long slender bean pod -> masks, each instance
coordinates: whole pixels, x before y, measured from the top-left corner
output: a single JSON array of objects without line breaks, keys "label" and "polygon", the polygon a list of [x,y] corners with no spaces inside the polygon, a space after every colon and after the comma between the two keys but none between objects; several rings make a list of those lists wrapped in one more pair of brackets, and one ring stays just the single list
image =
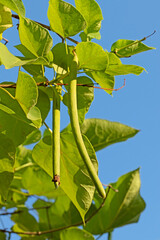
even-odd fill
[{"label": "long slender bean pod", "polygon": [[57,189],[60,184],[60,100],[60,96],[57,92],[56,87],[54,87],[53,90],[53,103],[52,120],[52,150],[53,168],[53,180],[52,180],[55,184],[55,186]]},{"label": "long slender bean pod", "polygon": [[84,143],[81,132],[79,124],[77,106],[77,81],[78,59],[78,58],[75,52],[74,55],[73,61],[70,67],[70,72],[69,91],[69,104],[70,120],[73,134],[80,154],[86,166],[90,176],[98,192],[103,199],[104,197],[105,199],[106,195],[105,191],[101,183],[94,167],[91,161]]}]

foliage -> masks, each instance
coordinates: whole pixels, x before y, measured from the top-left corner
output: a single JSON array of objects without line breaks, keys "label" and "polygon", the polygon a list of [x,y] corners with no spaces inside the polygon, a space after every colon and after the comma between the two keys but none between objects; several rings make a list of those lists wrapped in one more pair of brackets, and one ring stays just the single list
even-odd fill
[{"label": "foliage", "polygon": [[[100,30],[103,17],[100,7],[95,0],[75,0],[75,7],[68,3],[61,0],[49,0],[48,16],[50,27],[32,20],[25,17],[25,9],[22,0],[0,0],[0,35],[2,40],[2,34],[7,28],[12,27],[12,17],[20,19],[18,31],[21,44],[16,46],[22,56],[14,56],[4,44],[0,43],[0,63],[7,69],[19,67],[17,83],[7,82],[0,83],[0,200],[1,208],[6,211],[0,215],[9,215],[14,223],[10,230],[0,229],[0,239],[8,239],[6,234],[18,234],[23,240],[31,238],[36,239],[88,239],[93,240],[95,235],[110,234],[116,228],[139,221],[140,213],[145,209],[145,203],[140,194],[140,180],[139,169],[127,173],[104,189],[98,177],[98,163],[96,152],[112,144],[124,141],[136,135],[139,131],[123,124],[101,119],[85,119],[85,115],[89,109],[94,97],[94,86],[95,82],[110,95],[114,90],[115,76],[120,75],[133,74],[138,75],[144,71],[143,67],[123,64],[119,58],[128,57],[141,52],[154,49],[143,44],[142,40],[119,40],[111,45],[111,53],[92,40],[100,38]],[[70,117],[70,124],[60,133],[60,104],[65,104],[68,108],[68,113]],[[48,30],[58,34],[62,42],[53,45],[53,40]],[[45,120],[50,110],[52,114],[52,131],[47,125]],[[48,80],[45,75],[45,69],[51,68],[54,73],[54,78]],[[26,202],[31,198],[35,198],[33,208],[27,208]],[[70,37],[80,35],[81,41],[80,43]],[[33,209],[38,216],[38,220],[32,214]],[[64,95],[62,89],[63,84],[66,89]],[[43,133],[42,126],[47,127]],[[26,146],[34,143],[32,148]],[[11,14],[12,10],[19,15]],[[51,104],[53,100],[53,109],[51,110]],[[71,45],[66,44],[70,39]]]}]

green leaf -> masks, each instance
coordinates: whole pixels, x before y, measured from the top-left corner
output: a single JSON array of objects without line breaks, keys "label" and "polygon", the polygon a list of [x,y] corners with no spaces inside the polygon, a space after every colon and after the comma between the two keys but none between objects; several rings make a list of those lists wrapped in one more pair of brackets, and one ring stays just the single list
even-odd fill
[{"label": "green leaf", "polygon": [[119,57],[129,57],[136,54],[146,51],[156,49],[152,47],[149,47],[141,42],[142,41],[135,40],[137,41],[122,39],[119,40],[114,43],[113,44],[111,48],[111,52],[113,52]]},{"label": "green leaf", "polygon": [[94,119],[86,119],[82,125],[81,128],[82,133],[87,136],[88,140],[89,139],[95,150],[96,151],[100,150],[112,144],[127,140],[127,139],[132,137],[136,135],[139,131],[139,130],[133,128],[123,124],[116,122],[107,121],[107,120],[92,118]]},{"label": "green leaf", "polygon": [[27,209],[22,209],[24,210],[19,213],[20,214],[15,214],[11,216],[11,220],[15,222],[16,223],[12,228],[13,231],[19,231],[23,232],[28,231],[38,231],[39,229],[38,224],[35,218],[29,213]]},{"label": "green leaf", "polygon": [[[91,104],[94,98],[94,88],[92,87],[77,86],[77,102],[78,112],[79,120],[80,124],[83,123],[85,116],[85,115],[88,111]],[[82,76],[77,78],[77,83],[80,84],[86,84],[90,86],[94,85],[93,84],[93,82],[88,77]],[[68,106],[68,93],[65,93],[63,97],[63,103]],[[68,83],[69,79],[65,78],[64,81],[64,83]]]},{"label": "green leaf", "polygon": [[41,120],[42,122],[40,110],[35,106],[37,102],[38,98],[38,89],[35,80],[29,75],[25,73],[20,71],[18,77],[18,79],[16,89],[16,93],[15,97],[18,101],[22,108],[26,114],[27,118],[33,121],[34,124],[38,127],[42,126],[41,125]]},{"label": "green leaf", "polygon": [[[145,208],[145,203],[139,193],[140,189],[140,182],[139,169],[128,173],[120,177],[116,183],[111,184],[114,188],[119,190],[118,193],[111,190],[105,203],[103,207],[86,225],[85,229],[95,235],[104,233],[109,232],[118,227],[124,226],[124,225],[138,222],[141,213]],[[97,198],[96,203],[96,209],[100,204],[101,200]]]},{"label": "green leaf", "polygon": [[46,56],[49,52],[53,44],[53,42],[52,38],[49,33],[48,30],[43,27],[37,23],[29,19],[25,18],[20,18],[19,33],[21,43],[34,55],[37,57],[40,56]]},{"label": "green leaf", "polygon": [[109,89],[114,89],[114,86],[115,80],[114,76],[112,76],[107,74],[103,71],[93,71],[89,73],[87,73],[91,78],[92,76],[93,80],[99,84],[101,88],[107,88],[103,90],[107,92],[107,93],[112,95],[112,90]]},{"label": "green leaf", "polygon": [[18,79],[16,87],[16,93],[15,97],[18,101],[25,113],[28,114],[29,110],[34,106],[36,105],[38,97],[38,89],[35,80],[29,75],[23,72],[19,71]]},{"label": "green leaf", "polygon": [[68,240],[72,239],[81,240],[95,240],[95,238],[88,232],[84,230],[77,228],[69,228],[69,229],[62,231],[60,235],[60,240]]},{"label": "green leaf", "polygon": [[[74,48],[74,46],[67,46],[68,48],[68,55],[66,52],[65,44],[63,43],[59,43],[57,44],[53,47],[51,51],[52,51],[54,60],[53,59],[54,64],[55,64],[59,67],[63,69],[63,72],[59,73],[61,74],[65,74],[67,70],[69,65],[71,62],[73,58],[73,56],[72,52]],[[57,73],[56,69],[55,70]]]},{"label": "green leaf", "polygon": [[12,27],[12,23],[11,10],[5,6],[1,4],[0,5],[0,34],[2,33],[7,29],[11,27]]},{"label": "green leaf", "polygon": [[78,57],[79,63],[79,68],[85,68],[93,70],[105,70],[108,64],[108,53],[103,50],[103,48],[99,45],[95,43],[91,42],[80,42],[76,47],[76,52]]},{"label": "green leaf", "polygon": [[13,143],[9,138],[4,135],[0,133],[0,193],[2,196],[4,200],[6,200],[8,192],[8,189],[13,179],[14,173],[14,169],[13,169],[15,153],[15,147]]},{"label": "green leaf", "polygon": [[106,68],[105,73],[113,76],[119,75],[134,74],[138,75],[144,71],[145,69],[142,67],[134,65],[126,65],[122,64],[120,59],[113,53],[108,53],[109,59],[109,66]]},{"label": "green leaf", "polygon": [[28,166],[23,172],[22,176],[22,180],[23,188],[25,189],[32,195],[44,196],[48,198],[53,198],[59,195],[60,194],[61,196],[62,192],[64,194],[61,189],[58,189],[58,192],[54,187],[54,185],[50,177],[43,169],[38,166]]},{"label": "green leaf", "polygon": [[110,75],[116,76],[117,75],[122,75],[133,74],[138,75],[142,73],[145,69],[142,67],[134,65],[130,65],[120,64],[118,65],[109,65],[109,67],[105,70],[105,74],[106,73]]},{"label": "green leaf", "polygon": [[54,203],[48,203],[44,201],[40,200],[37,200],[33,205],[34,208],[39,208],[44,206],[49,206],[46,212],[46,208],[37,209],[38,214],[41,228],[41,230],[46,230],[48,226],[47,225],[47,213],[48,211],[48,216],[51,221],[50,220],[51,228],[52,228],[56,229],[61,227],[68,226],[72,225],[76,223],[82,222],[80,215],[75,207],[68,197],[64,193],[64,195],[59,196],[55,199]]},{"label": "green leaf", "polygon": [[99,32],[99,31],[101,27],[101,22],[103,19],[102,12],[100,7],[96,1],[94,0],[75,0],[76,7],[80,12],[82,14],[86,21],[87,25],[84,31],[87,35],[91,33],[95,33]]},{"label": "green leaf", "polygon": [[[61,184],[60,186],[76,207],[80,213],[83,220],[85,215],[89,208],[91,204],[95,188],[93,183],[89,176],[88,172],[80,155],[77,148],[73,135],[69,132],[61,133]],[[34,147],[32,156],[35,162],[40,166],[52,177],[53,177],[52,167],[51,140],[49,136],[46,136]],[[84,137],[85,144],[91,159],[92,159],[94,165],[97,170],[97,161],[94,150],[93,150],[92,146],[86,137]]]},{"label": "green leaf", "polygon": [[15,146],[22,144],[25,140],[28,134],[29,134],[36,129],[35,128],[32,122],[28,119],[27,118],[24,112],[18,102],[9,92],[4,89],[0,88],[0,120],[1,118],[0,125],[0,132],[5,134],[14,142]]},{"label": "green leaf", "polygon": [[50,100],[47,94],[43,91],[39,89],[38,90],[38,98],[36,106],[40,111],[42,120],[42,122],[44,122],[50,110]]},{"label": "green leaf", "polygon": [[14,56],[12,53],[10,53],[6,46],[4,44],[0,43],[0,60],[1,64],[3,64],[4,65],[6,69],[12,68],[16,66],[20,66],[24,64],[28,63],[28,60],[23,61],[19,58]]},{"label": "green leaf", "polygon": [[48,19],[49,19],[52,30],[60,35],[65,38],[70,36],[74,36],[75,35],[84,29],[85,29],[86,25],[86,23],[83,17],[77,9],[70,4],[61,0],[50,0],[49,2],[48,15]]},{"label": "green leaf", "polygon": [[22,0],[0,0],[0,3],[4,5],[9,8],[15,12],[19,15],[23,17],[25,16],[25,10]]},{"label": "green leaf", "polygon": [[6,234],[4,232],[0,232],[0,239],[2,240],[6,240]]},{"label": "green leaf", "polygon": [[41,131],[38,129],[37,129],[33,131],[28,135],[23,143],[23,145],[28,145],[38,142],[41,138]]}]

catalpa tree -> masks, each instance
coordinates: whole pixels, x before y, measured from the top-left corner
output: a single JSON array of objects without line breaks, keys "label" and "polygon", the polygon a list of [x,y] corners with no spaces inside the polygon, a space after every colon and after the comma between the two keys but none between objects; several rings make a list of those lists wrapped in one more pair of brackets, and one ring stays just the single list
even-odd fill
[{"label": "catalpa tree", "polygon": [[[93,40],[100,39],[101,22],[103,18],[100,6],[95,0],[75,0],[75,6],[61,0],[50,0],[47,15],[51,26],[45,25],[25,17],[25,9],[22,0],[0,0],[0,34],[1,38],[0,49],[0,63],[7,69],[19,67],[17,82],[6,82],[4,78],[0,85],[0,191],[1,217],[7,215],[14,223],[12,227],[0,229],[0,239],[10,239],[16,234],[23,239],[52,239],[56,240],[77,239],[95,239],[95,235],[100,236],[108,232],[108,239],[111,239],[111,235],[114,229],[138,221],[141,213],[145,207],[145,203],[140,194],[140,182],[139,169],[134,170],[120,177],[117,182],[104,186],[98,176],[98,163],[96,152],[112,144],[123,141],[138,134],[138,130],[117,122],[112,122],[100,119],[85,119],[85,115],[88,111],[94,97],[94,88],[101,88],[110,96],[115,89],[115,76],[131,74],[139,75],[144,71],[144,67],[123,64],[120,58],[126,58],[144,51],[154,49],[142,43],[146,38],[139,40],[119,40],[112,45],[110,51],[105,50]],[[9,51],[6,44],[6,40],[2,35],[4,31],[12,26],[12,18],[17,18],[18,28],[14,25],[15,31],[19,31],[20,44],[14,47],[21,53],[17,57]],[[60,132],[60,108],[62,104],[67,106],[71,123]],[[48,126],[45,120],[51,110],[52,116],[52,127]],[[50,34],[52,30],[53,36],[58,35],[60,41],[53,44],[53,40]],[[46,77],[46,68],[53,71],[53,77]],[[27,207],[28,199],[32,199],[33,206]],[[72,37],[79,34],[79,42]],[[33,217],[32,211],[37,214],[38,218]]]}]

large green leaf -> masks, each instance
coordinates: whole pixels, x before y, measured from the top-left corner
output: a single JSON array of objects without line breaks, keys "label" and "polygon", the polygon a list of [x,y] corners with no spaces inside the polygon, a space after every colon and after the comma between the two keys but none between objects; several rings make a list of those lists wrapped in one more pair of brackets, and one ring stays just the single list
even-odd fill
[{"label": "large green leaf", "polygon": [[118,57],[129,57],[136,54],[146,51],[151,50],[156,48],[150,47],[149,47],[141,42],[137,40],[135,41],[131,40],[121,39],[119,40],[114,43],[113,44],[111,48],[111,51],[115,53]]},{"label": "large green leaf", "polygon": [[52,38],[49,33],[48,30],[43,27],[37,23],[29,19],[25,18],[20,18],[19,34],[21,43],[33,54],[38,57],[39,56],[46,56],[49,52],[52,46],[53,42]]},{"label": "large green leaf", "polygon": [[134,74],[138,75],[142,73],[145,69],[142,67],[134,65],[130,65],[120,64],[118,65],[109,65],[109,67],[105,70],[105,74],[106,73],[110,75],[116,76],[117,75],[121,75]]},{"label": "large green leaf", "polygon": [[108,58],[108,53],[104,51],[102,47],[99,45],[95,43],[91,42],[80,42],[76,47],[76,52],[78,57],[79,63],[79,67],[93,70],[105,70],[108,64],[109,59]]},{"label": "large green leaf", "polygon": [[66,194],[59,196],[55,199],[55,202],[51,204],[41,200],[37,200],[34,204],[33,207],[35,208],[39,208],[45,206],[50,206],[47,210],[49,211],[47,212],[45,208],[38,209],[37,212],[38,212],[41,229],[42,230],[48,229],[47,228],[47,213],[49,217],[49,218],[51,221],[50,223],[52,228],[56,229],[61,227],[68,226],[72,225],[76,223],[81,223],[82,221],[79,213],[76,208],[67,196]]},{"label": "large green leaf", "polygon": [[12,27],[12,23],[11,10],[5,6],[1,4],[0,5],[0,34],[2,33],[7,29],[11,27]]},{"label": "large green leaf", "polygon": [[103,18],[102,14],[101,9],[98,4],[95,0],[75,0],[76,7],[84,17],[86,21],[87,25],[84,31],[87,35],[94,33],[100,32],[99,31],[101,27],[101,22],[103,19]]},{"label": "large green leaf", "polygon": [[98,83],[100,86],[101,87],[106,89],[104,89],[108,94],[112,94],[112,89],[114,89],[114,86],[115,80],[114,76],[109,75],[107,74],[103,71],[93,71],[89,73],[86,73],[91,77],[92,77],[94,81]]},{"label": "large green leaf", "polygon": [[[92,87],[77,86],[77,104],[79,120],[80,124],[83,123],[85,116],[85,115],[88,111],[91,104],[94,98],[94,88]],[[82,76],[77,78],[77,84],[85,84],[91,86],[93,85],[93,82],[88,77]],[[68,106],[68,93],[65,93],[63,97],[63,103]],[[67,77],[65,80],[64,78],[64,83],[68,83],[69,79]]]},{"label": "large green leaf", "polygon": [[15,146],[19,146],[18,145],[23,143],[25,140],[28,134],[29,134],[36,129],[35,128],[32,122],[28,119],[27,118],[25,114],[17,100],[7,91],[4,89],[0,88],[0,132],[5,134],[14,142]]},{"label": "large green leaf", "polygon": [[84,29],[85,29],[86,25],[86,23],[83,17],[77,9],[70,4],[61,0],[50,0],[49,3],[48,14],[48,18],[50,22],[51,27],[53,31],[59,34],[65,38],[70,36],[74,36],[75,35]]},{"label": "large green leaf", "polygon": [[34,106],[36,105],[38,97],[38,89],[35,80],[29,75],[23,72],[19,71],[19,73],[16,88],[16,93],[15,97],[18,101],[25,113],[28,114],[29,110]]},{"label": "large green leaf", "polygon": [[15,214],[11,216],[11,220],[15,222],[15,225],[12,227],[13,231],[19,231],[23,232],[28,231],[38,231],[39,229],[38,223],[37,222],[35,218],[29,213],[27,209],[22,209],[24,210],[19,213],[20,214]]},{"label": "large green leaf", "polygon": [[123,124],[116,122],[112,122],[107,120],[92,118],[94,119],[86,119],[82,125],[81,128],[82,133],[87,136],[88,140],[89,139],[95,150],[96,151],[100,150],[112,144],[127,140],[127,139],[132,137],[136,135],[139,131],[139,130],[133,128]]},{"label": "large green leaf", "polygon": [[[61,133],[61,184],[60,186],[76,207],[80,213],[83,220],[85,215],[89,208],[92,201],[93,196],[95,188],[93,183],[89,176],[88,172],[80,155],[77,148],[73,135],[69,132]],[[34,147],[32,156],[35,162],[40,166],[53,178],[52,165],[51,142],[50,136],[46,136]],[[84,141],[91,159],[92,159],[94,165],[97,170],[97,160],[93,149],[90,143],[86,137],[84,137]]]},{"label": "large green leaf", "polygon": [[19,15],[23,17],[25,16],[25,10],[22,0],[0,0],[0,3],[4,5],[9,8],[15,12]]},{"label": "large green leaf", "polygon": [[4,135],[0,133],[0,195],[2,195],[3,199],[5,199],[6,200],[8,192],[8,189],[13,179],[14,171],[13,167],[14,163],[15,151],[16,151],[15,147],[13,143],[9,138]]},{"label": "large green leaf", "polygon": [[62,231],[60,235],[60,240],[68,240],[72,239],[81,240],[95,240],[95,238],[88,232],[84,230],[77,228],[69,228],[69,229]]},{"label": "large green leaf", "polygon": [[35,106],[37,102],[38,98],[38,89],[35,80],[29,75],[25,73],[20,71],[18,77],[18,79],[16,89],[16,93],[15,97],[18,101],[25,113],[28,118],[28,119],[32,120],[37,127],[40,127],[42,122],[40,110],[36,107]]},{"label": "large green leaf", "polygon": [[54,64],[55,64],[59,67],[63,69],[63,73],[62,71],[61,74],[65,74],[73,58],[73,56],[72,52],[74,48],[74,46],[67,46],[68,48],[68,55],[66,52],[65,44],[63,43],[59,43],[57,44],[52,48],[53,58],[54,58],[53,60]]},{"label": "large green leaf", "polygon": [[[123,226],[127,224],[138,222],[141,213],[144,209],[145,207],[145,203],[143,199],[141,197],[139,192],[140,190],[140,182],[139,169],[136,170],[128,173],[120,177],[116,183],[112,184],[114,188],[119,190],[119,192],[118,193],[111,190],[102,209],[87,223],[85,229],[93,234],[98,235],[96,234],[101,234],[112,231],[115,228]],[[98,199],[94,201],[96,202],[96,209],[100,205],[101,201],[102,200]]]}]

